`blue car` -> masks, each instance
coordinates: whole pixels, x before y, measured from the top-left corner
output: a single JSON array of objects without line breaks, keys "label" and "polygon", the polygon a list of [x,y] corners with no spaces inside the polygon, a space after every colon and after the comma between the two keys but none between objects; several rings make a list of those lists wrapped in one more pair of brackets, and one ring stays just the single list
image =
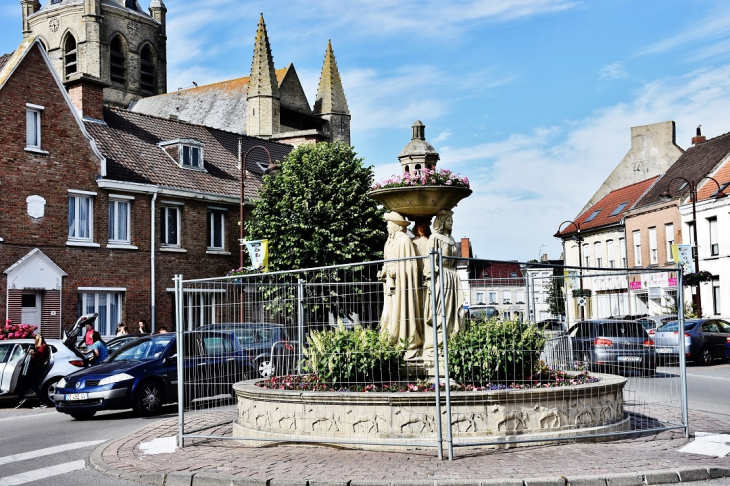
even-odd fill
[{"label": "blue car", "polygon": [[[178,402],[178,372],[176,334],[166,333],[139,338],[121,347],[100,364],[71,374],[58,382],[54,396],[56,409],[80,420],[91,418],[97,411],[106,410],[132,409],[139,415],[152,415],[160,412],[164,404]],[[231,396],[233,383],[250,378],[253,372],[253,361],[247,352],[243,350],[232,332],[216,331],[197,331],[184,333],[185,404],[190,405],[194,399],[224,395]]]},{"label": "blue car", "polygon": [[707,319],[686,319],[684,325],[684,336],[680,338],[679,333],[679,326],[677,321],[669,322],[657,329],[655,334],[656,352],[663,362],[675,361],[679,360],[679,353],[683,351],[687,359],[697,364],[710,365],[717,359],[725,359],[730,357],[730,322],[715,318]]}]

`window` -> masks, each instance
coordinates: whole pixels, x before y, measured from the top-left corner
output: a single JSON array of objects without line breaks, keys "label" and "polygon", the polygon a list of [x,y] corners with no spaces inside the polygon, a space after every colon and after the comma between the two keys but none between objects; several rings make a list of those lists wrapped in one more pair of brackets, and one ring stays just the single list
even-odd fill
[{"label": "window", "polygon": [[611,217],[618,215],[624,208],[625,208],[628,203],[629,202],[623,202],[608,216]]},{"label": "window", "polygon": [[216,302],[216,294],[212,292],[186,292],[184,295],[184,304],[183,317],[187,330],[194,330],[204,325],[214,324],[214,310]]},{"label": "window", "polygon": [[117,35],[112,40],[110,44],[110,76],[112,83],[123,85],[126,85],[126,59],[124,43],[122,40],[121,36]]},{"label": "window", "polygon": [[714,315],[720,315],[721,311],[720,298],[720,284],[719,277],[714,277],[712,281],[713,310]]},{"label": "window", "polygon": [[112,290],[87,292],[84,288],[79,288],[78,311],[79,316],[88,313],[98,313],[98,317],[95,323],[95,329],[103,336],[107,336],[116,334],[116,326],[121,321],[122,313],[122,297],[124,292],[116,289]]},{"label": "window", "polygon": [[176,207],[162,207],[160,220],[161,226],[161,245],[169,247],[180,247],[180,236],[179,232],[180,224],[180,210]]},{"label": "window", "polygon": [[650,264],[658,264],[658,251],[657,244],[656,227],[652,227],[648,229],[649,235],[650,257]]},{"label": "window", "polygon": [[511,304],[511,292],[509,291],[503,291],[503,304]]},{"label": "window", "polygon": [[596,263],[596,267],[602,267],[602,255],[603,257],[602,250],[602,243],[600,242],[595,242],[594,245],[595,259]]},{"label": "window", "polygon": [[90,242],[93,238],[93,199],[91,194],[80,193],[69,193],[68,220],[68,238],[72,241],[85,241]]},{"label": "window", "polygon": [[65,74],[65,78],[69,78],[73,74],[77,72],[77,47],[75,39],[73,35],[69,34],[66,39],[64,43],[64,50],[63,54]]},{"label": "window", "polygon": [[619,238],[619,248],[621,261],[621,265],[622,269],[627,267],[626,245],[625,238]]},{"label": "window", "polygon": [[665,225],[665,230],[666,252],[666,261],[668,262],[673,261],[672,245],[674,245],[674,232],[673,225],[674,224],[670,223]]},{"label": "window", "polygon": [[26,104],[26,148],[30,149],[39,150],[41,149],[41,114],[45,107],[30,104]]},{"label": "window", "polygon": [[634,266],[641,266],[641,240],[640,231],[638,230],[633,232],[633,236],[634,258]]},{"label": "window", "polygon": [[516,293],[516,304],[524,304],[525,302],[525,291],[523,290],[517,290]]},{"label": "window", "polygon": [[156,85],[155,64],[153,50],[149,45],[145,45],[141,51],[140,60],[140,86],[142,91],[154,94],[157,92]]},{"label": "window", "polygon": [[591,222],[601,211],[600,209],[595,211],[585,220],[586,224],[587,222]]},{"label": "window", "polygon": [[710,244],[711,256],[715,256],[719,255],[718,230],[717,222],[717,218],[716,217],[708,219],[710,234]]},{"label": "window", "polygon": [[688,223],[687,224],[687,233],[689,237],[689,242],[691,246],[695,246],[694,229],[694,222],[690,222]]},{"label": "window", "polygon": [[182,146],[181,161],[182,167],[198,168],[202,168],[202,148],[200,147],[184,145]]},{"label": "window", "polygon": [[612,240],[607,240],[606,242],[607,246],[607,250],[609,267],[611,268],[615,268],[615,258],[614,241]]},{"label": "window", "polygon": [[129,201],[123,200],[116,200],[110,199],[109,204],[109,241],[115,243],[130,244],[130,205]]},{"label": "window", "polygon": [[584,261],[584,266],[589,268],[590,264],[590,253],[589,246],[586,242],[586,244],[583,244],[582,249]]},{"label": "window", "polygon": [[207,236],[208,234],[207,246],[209,250],[224,250],[224,212],[219,210],[209,210],[207,217]]},{"label": "window", "polygon": [[495,305],[498,303],[497,300],[497,292],[489,292],[489,304],[491,305]]},{"label": "window", "polygon": [[485,304],[484,299],[484,292],[476,292],[476,296],[477,304]]},{"label": "window", "polygon": [[730,182],[726,182],[722,184],[721,184],[719,189],[714,192],[710,197],[716,197],[719,193],[723,191],[729,186],[730,186]]},{"label": "window", "polygon": [[128,8],[136,10],[137,9],[136,0],[125,0],[125,6]]}]

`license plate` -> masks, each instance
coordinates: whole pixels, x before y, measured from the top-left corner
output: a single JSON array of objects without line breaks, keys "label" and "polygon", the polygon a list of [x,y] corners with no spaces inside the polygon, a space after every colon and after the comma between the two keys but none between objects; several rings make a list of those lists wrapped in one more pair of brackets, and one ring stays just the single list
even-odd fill
[{"label": "license plate", "polygon": [[641,357],[639,356],[620,356],[616,358],[618,359],[617,360],[621,362],[637,362],[641,361]]},{"label": "license plate", "polygon": [[663,354],[667,354],[672,353],[672,348],[656,348],[656,353]]},{"label": "license plate", "polygon": [[88,398],[88,393],[77,393],[75,394],[66,394],[65,396],[65,400],[67,401],[82,400],[87,400]]}]

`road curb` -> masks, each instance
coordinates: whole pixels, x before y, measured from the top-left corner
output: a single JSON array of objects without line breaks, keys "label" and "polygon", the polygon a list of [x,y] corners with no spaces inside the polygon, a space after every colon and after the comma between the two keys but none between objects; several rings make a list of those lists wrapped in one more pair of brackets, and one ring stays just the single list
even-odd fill
[{"label": "road curb", "polygon": [[244,477],[212,473],[183,471],[175,472],[134,473],[118,469],[103,460],[103,453],[114,441],[108,441],[96,447],[89,456],[89,463],[97,471],[115,477],[132,481],[162,486],[648,486],[698,481],[730,477],[730,468],[713,466],[703,467],[682,467],[670,469],[599,475],[585,475],[525,478],[521,479],[506,478],[502,479],[459,479],[437,480],[430,479],[416,480],[370,480],[364,479],[318,480]]}]

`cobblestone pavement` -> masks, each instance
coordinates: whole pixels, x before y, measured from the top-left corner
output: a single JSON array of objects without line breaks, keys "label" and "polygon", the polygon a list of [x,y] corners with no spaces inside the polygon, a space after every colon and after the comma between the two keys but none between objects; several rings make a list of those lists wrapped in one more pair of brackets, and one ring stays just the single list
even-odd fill
[{"label": "cobblestone pavement", "polygon": [[[317,482],[356,483],[411,480],[415,481],[513,479],[537,478],[604,475],[678,469],[683,467],[702,468],[723,468],[730,476],[730,457],[720,458],[683,453],[677,450],[693,439],[686,439],[681,431],[646,433],[608,442],[570,442],[557,445],[521,447],[507,450],[456,448],[454,461],[439,461],[435,449],[411,450],[400,449],[389,452],[351,450],[322,446],[295,446],[287,445],[259,448],[249,448],[229,440],[186,440],[186,447],[173,453],[147,454],[138,445],[160,438],[177,436],[177,418],[162,419],[128,436],[103,445],[92,456],[92,462],[98,469],[120,476],[136,475],[143,481],[162,484],[165,473],[188,472],[186,484],[190,485],[189,472],[201,477],[209,473],[235,478],[280,482],[294,481],[312,486]],[[700,413],[690,413],[691,434],[697,431],[730,434],[730,424]],[[223,424],[215,429],[217,433],[230,434],[230,425]],[[188,421],[187,428],[195,426]],[[170,475],[166,484],[171,484]]]}]

